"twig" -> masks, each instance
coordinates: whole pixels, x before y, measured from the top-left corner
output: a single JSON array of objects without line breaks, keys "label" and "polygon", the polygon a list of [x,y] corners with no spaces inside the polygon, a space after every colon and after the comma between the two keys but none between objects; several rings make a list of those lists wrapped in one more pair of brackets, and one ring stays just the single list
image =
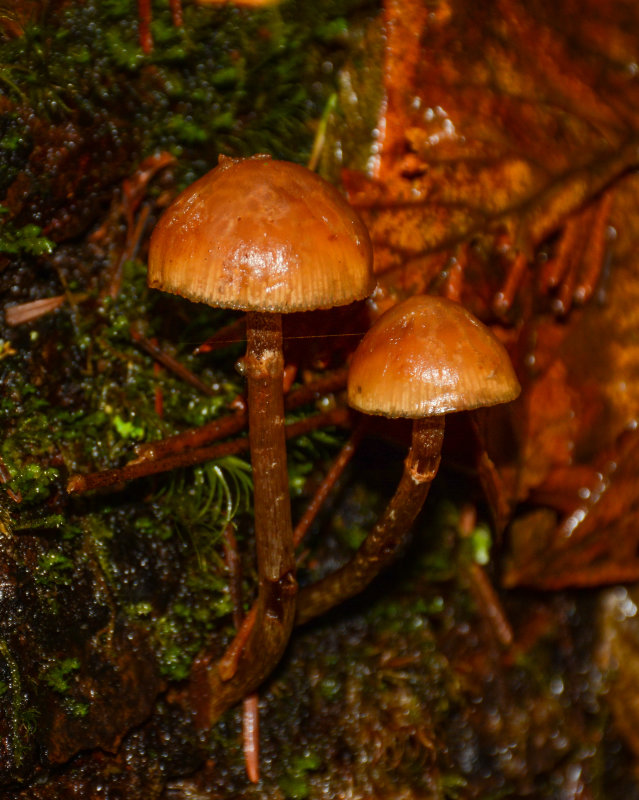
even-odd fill
[{"label": "twig", "polygon": [[[252,783],[257,783],[259,779],[259,716],[258,693],[254,692],[244,697],[242,718],[243,732],[243,745],[247,775]],[[238,633],[242,625],[244,618],[242,607],[242,573],[237,544],[233,531],[233,523],[228,523],[222,536],[226,563],[229,573],[229,588],[233,609],[233,621]]]},{"label": "twig", "polygon": [[603,194],[597,205],[591,229],[590,240],[583,258],[583,268],[574,292],[574,300],[580,304],[585,303],[592,295],[602,271],[605,258],[605,253],[607,241],[607,227],[614,195],[612,190],[608,189]]},{"label": "twig", "polygon": [[526,256],[523,252],[519,252],[515,257],[513,262],[508,266],[506,278],[500,290],[495,296],[493,304],[494,310],[500,315],[507,313],[510,309],[513,303],[516,292],[523,279],[527,268],[527,260]]},{"label": "twig", "polygon": [[181,0],[169,0],[169,5],[171,13],[172,22],[175,27],[181,27],[183,23],[183,19],[182,4]]},{"label": "twig", "polygon": [[[191,429],[159,441],[142,444],[136,447],[138,461],[149,459],[161,459],[189,448],[201,447],[213,441],[233,435],[246,427],[248,419],[244,411],[208,423],[198,428]],[[290,411],[302,406],[323,395],[344,388],[346,383],[347,369],[340,369],[330,375],[298,389],[292,391],[285,397],[285,409]]]},{"label": "twig", "polygon": [[298,547],[336,482],[353,456],[365,430],[365,422],[360,422],[340,452],[318,488],[294,530],[293,534],[294,546]]},{"label": "twig", "polygon": [[[512,628],[495,590],[486,572],[480,564],[474,562],[469,565],[467,574],[470,582],[470,587],[481,612],[487,618],[498,641],[503,647],[508,648],[513,644],[514,636]],[[459,523],[459,532],[462,537],[467,538],[471,536],[476,526],[477,518],[475,506],[469,503],[463,506],[460,512]]]},{"label": "twig", "polygon": [[138,8],[139,30],[138,34],[140,46],[145,55],[149,55],[153,49],[153,41],[150,28],[151,18],[151,4],[150,0],[138,0]]},{"label": "twig", "polygon": [[129,229],[125,246],[112,270],[108,284],[107,294],[114,300],[119,293],[121,286],[124,268],[124,264],[135,257],[150,213],[150,206],[146,203],[142,208],[132,229]]},{"label": "twig", "polygon": [[212,336],[194,350],[194,355],[197,355],[214,351],[220,349],[229,345],[237,343],[246,339],[246,316],[244,315],[221,328]]},{"label": "twig", "polygon": [[4,311],[6,324],[13,327],[26,323],[31,322],[38,318],[51,312],[62,306],[66,299],[66,295],[62,294],[57,296],[49,297],[5,307]]},{"label": "twig", "polygon": [[238,661],[243,649],[254,626],[257,613],[257,604],[254,604],[246,616],[236,625],[237,631],[233,640],[218,663],[218,670],[221,680],[225,682],[231,680],[237,671]]},{"label": "twig", "polygon": [[[127,481],[197,464],[229,455],[236,454],[248,449],[248,439],[241,438],[228,442],[219,443],[208,447],[194,449],[156,460],[147,460],[85,475],[72,475],[68,482],[66,491],[70,494],[81,494],[94,489],[100,489],[123,483]],[[293,438],[318,428],[332,426],[348,426],[350,418],[348,408],[336,408],[324,413],[313,415],[286,425],[285,433],[287,438]]]},{"label": "twig", "polygon": [[217,393],[212,387],[205,383],[190,370],[178,361],[133,328],[131,328],[130,334],[135,343],[137,344],[165,367],[173,372],[185,381],[200,391],[208,396],[215,396]]},{"label": "twig", "polygon": [[242,411],[217,419],[198,428],[191,429],[155,442],[144,443],[136,447],[137,458],[130,462],[130,466],[148,461],[156,461],[169,458],[186,450],[193,450],[217,440],[226,438],[242,431],[247,425],[247,414]]}]

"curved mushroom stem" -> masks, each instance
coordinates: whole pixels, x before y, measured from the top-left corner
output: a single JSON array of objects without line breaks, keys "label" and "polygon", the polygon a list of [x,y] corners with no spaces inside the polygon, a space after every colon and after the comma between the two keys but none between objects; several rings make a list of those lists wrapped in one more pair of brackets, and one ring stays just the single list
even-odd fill
[{"label": "curved mushroom stem", "polygon": [[439,466],[444,430],[444,416],[438,416],[413,421],[412,441],[398,488],[383,514],[351,560],[338,570],[315,583],[301,589],[298,596],[296,624],[302,624],[319,615],[360,592],[392,561],[405,540],[412,524],[422,507]]},{"label": "curved mushroom stem", "polygon": [[245,363],[248,388],[249,434],[254,487],[255,533],[259,584],[255,618],[230,675],[217,664],[209,671],[208,680],[210,696],[209,720],[211,724],[229,707],[259,686],[277,664],[286,646],[293,626],[297,589],[284,430],[283,369],[281,314],[251,313],[247,314],[247,349]]}]

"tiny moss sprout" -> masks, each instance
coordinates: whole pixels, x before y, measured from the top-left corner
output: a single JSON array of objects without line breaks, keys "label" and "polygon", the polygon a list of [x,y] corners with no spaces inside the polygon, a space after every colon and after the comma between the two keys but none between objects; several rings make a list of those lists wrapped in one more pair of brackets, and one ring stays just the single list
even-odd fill
[{"label": "tiny moss sprout", "polygon": [[113,418],[113,424],[115,429],[122,439],[128,440],[139,441],[143,439],[145,434],[144,427],[136,424],[132,419],[125,420],[117,413]]},{"label": "tiny moss sprout", "polygon": [[70,696],[70,693],[75,676],[79,674],[81,663],[77,657],[69,657],[55,662],[45,669],[43,677],[44,683],[62,699],[64,707],[68,713],[75,717],[83,717],[87,715],[89,710],[89,704]]},{"label": "tiny moss sprout", "polygon": [[2,339],[0,339],[0,361],[1,361],[17,354],[17,351],[13,347],[10,342]]},{"label": "tiny moss sprout", "polygon": [[80,668],[80,659],[73,657],[61,660],[49,666],[46,670],[44,676],[44,680],[47,685],[56,692],[60,694],[65,694],[69,689],[72,676],[77,673]]},{"label": "tiny moss sprout", "polygon": [[52,485],[59,476],[58,470],[52,467],[43,467],[36,463],[29,463],[15,469],[13,478],[8,482],[8,486],[21,497],[24,504],[31,504],[40,503],[47,499],[51,493]]},{"label": "tiny moss sprout", "polygon": [[68,586],[71,582],[74,565],[71,559],[58,551],[52,550],[44,554],[39,558],[36,570],[36,581],[44,587],[63,586]]},{"label": "tiny moss sprout", "polygon": [[9,209],[0,205],[0,253],[11,255],[29,255],[38,256],[52,253],[55,247],[55,243],[42,234],[42,229],[34,224],[29,224],[16,228],[11,221],[1,221],[1,217],[9,213]]},{"label": "tiny moss sprout", "polygon": [[472,532],[469,538],[472,551],[472,557],[475,563],[483,566],[489,563],[490,559],[490,553],[492,542],[492,537],[490,529],[486,523],[479,523]]},{"label": "tiny moss sprout", "polygon": [[290,761],[290,767],[286,774],[279,779],[279,785],[285,796],[291,800],[304,800],[310,795],[309,775],[319,769],[321,765],[321,761],[317,754],[310,752],[301,755],[293,756]]}]

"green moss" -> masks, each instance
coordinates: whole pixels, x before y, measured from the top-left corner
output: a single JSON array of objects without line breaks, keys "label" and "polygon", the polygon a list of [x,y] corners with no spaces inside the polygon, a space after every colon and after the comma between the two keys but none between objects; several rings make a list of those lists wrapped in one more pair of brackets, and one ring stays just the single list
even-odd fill
[{"label": "green moss", "polygon": [[16,470],[14,476],[9,483],[10,488],[19,493],[24,503],[42,502],[49,497],[51,485],[59,476],[59,471],[52,467],[46,468],[34,463],[29,463]]},{"label": "green moss", "polygon": [[443,796],[449,800],[456,800],[464,797],[464,790],[468,784],[467,780],[460,775],[453,773],[449,773],[441,776],[441,787],[443,791]]},{"label": "green moss", "polygon": [[308,774],[319,769],[321,765],[321,761],[317,754],[310,752],[303,753],[305,754],[293,756],[290,760],[290,766],[287,774],[281,777],[278,782],[281,789],[286,797],[292,800],[303,800],[309,796],[310,792],[310,786],[308,780]]},{"label": "green moss", "polygon": [[128,440],[141,441],[144,437],[144,427],[137,425],[131,420],[125,420],[117,413],[113,418],[113,424],[117,432],[123,439]]},{"label": "green moss", "polygon": [[0,639],[0,669],[3,665],[6,678],[2,683],[6,687],[2,695],[9,693],[11,705],[11,713],[8,718],[10,732],[9,736],[15,762],[17,766],[21,765],[29,749],[29,740],[34,730],[38,714],[37,708],[27,705],[27,696],[23,691],[23,685],[18,664],[5,639]]},{"label": "green moss", "polygon": [[[18,228],[6,221],[0,224],[0,253],[5,253],[11,255],[17,255],[26,254],[36,256],[52,253],[55,247],[54,242],[42,235],[42,229],[37,225],[31,223]],[[0,205],[0,214],[7,214],[10,210]]]},{"label": "green moss", "polygon": [[41,556],[38,561],[35,573],[35,578],[38,583],[46,587],[51,587],[59,585],[66,586],[70,584],[74,567],[73,561],[65,555],[55,550],[51,550]]},{"label": "green moss", "polygon": [[489,563],[490,559],[490,554],[492,543],[492,535],[490,529],[486,523],[479,523],[472,532],[469,538],[469,542],[472,554],[472,560],[481,565],[485,565]]},{"label": "green moss", "polygon": [[65,706],[71,715],[80,718],[87,716],[89,712],[90,708],[89,704],[86,702],[76,700],[72,698],[68,698]]},{"label": "green moss", "polygon": [[76,658],[66,658],[48,667],[44,674],[44,682],[57,693],[64,694],[70,689],[70,680],[74,674],[76,674],[80,668],[80,661]]},{"label": "green moss", "polygon": [[157,654],[161,673],[166,677],[173,680],[182,680],[188,677],[193,659],[209,640],[211,633],[220,627],[220,619],[231,615],[232,609],[225,578],[221,572],[201,563],[190,567],[188,575],[178,591],[166,613],[154,620],[152,626],[153,636],[157,646]]},{"label": "green moss", "polygon": [[[328,428],[326,429],[319,429],[295,438],[287,443],[287,453],[290,493],[293,498],[303,496],[308,476],[316,465],[329,461],[335,454],[344,442],[343,432]],[[303,414],[287,415],[287,423],[302,418]]]},{"label": "green moss", "polygon": [[12,525],[13,531],[29,530],[34,531],[40,529],[56,530],[62,533],[63,538],[72,538],[77,532],[72,525],[67,525],[63,514],[58,514],[44,515],[31,517],[22,514],[19,520]]},{"label": "green moss", "polygon": [[[347,14],[374,4],[342,0],[313,6],[300,2],[240,13],[231,8],[212,8],[189,3],[183,8],[184,26],[174,27],[167,2],[154,2],[151,28],[155,46],[150,56],[140,50],[133,2],[88,2],[66,6],[61,19],[44,14],[38,23],[27,22],[23,36],[0,45],[1,80],[15,101],[51,118],[76,118],[80,112],[90,118],[109,110],[122,121],[125,116],[140,137],[142,155],[163,148],[188,159],[212,161],[218,152],[238,153],[271,152],[296,160],[307,158],[313,136],[308,121],[319,116],[333,85],[335,71],[325,66],[344,59],[348,34]],[[185,164],[190,182],[193,167]]]}]

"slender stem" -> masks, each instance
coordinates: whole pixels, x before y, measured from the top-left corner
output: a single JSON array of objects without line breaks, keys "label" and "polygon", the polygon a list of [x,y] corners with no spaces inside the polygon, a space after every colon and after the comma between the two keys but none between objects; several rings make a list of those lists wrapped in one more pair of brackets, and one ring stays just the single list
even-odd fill
[{"label": "slender stem", "polygon": [[239,654],[234,672],[228,680],[224,680],[217,664],[208,672],[209,704],[209,722],[213,723],[227,708],[255,689],[271,672],[278,662],[287,644],[293,624],[297,589],[286,459],[282,378],[283,368],[281,318],[279,314],[248,313],[247,318],[247,340],[246,369],[248,387],[249,431],[254,488],[255,533],[258,570],[258,595],[255,621]]},{"label": "slender stem", "polygon": [[444,430],[444,416],[414,421],[411,446],[397,490],[383,514],[351,560],[338,570],[315,583],[303,588],[298,596],[296,624],[303,624],[362,591],[394,558],[405,541],[414,520],[422,507],[439,466]]},{"label": "slender stem", "polygon": [[247,318],[247,350],[245,362],[248,393],[250,450],[253,470],[255,530],[259,577],[271,581],[279,581],[283,575],[295,569],[292,541],[292,527],[285,438],[283,389],[283,367],[281,314],[248,313]]}]

